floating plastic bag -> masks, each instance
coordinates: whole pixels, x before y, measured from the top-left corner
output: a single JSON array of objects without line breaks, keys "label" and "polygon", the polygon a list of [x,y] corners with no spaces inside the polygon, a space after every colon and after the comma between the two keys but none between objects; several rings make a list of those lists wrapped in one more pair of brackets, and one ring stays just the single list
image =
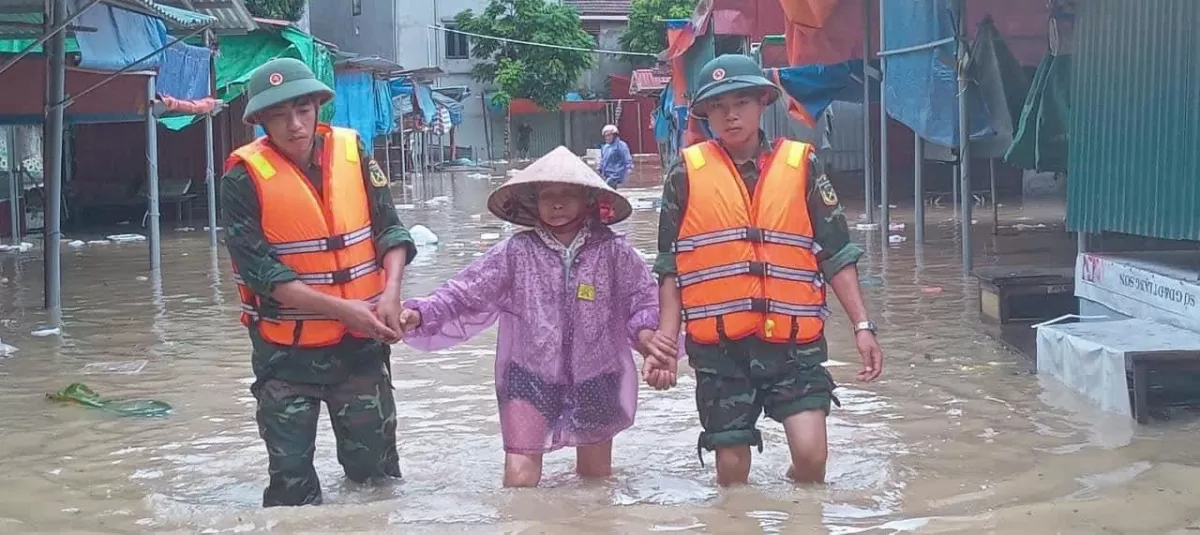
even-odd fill
[{"label": "floating plastic bag", "polygon": [[429,229],[423,225],[418,224],[409,229],[410,237],[412,238],[414,245],[426,245],[439,243],[439,237]]},{"label": "floating plastic bag", "polygon": [[155,400],[105,400],[83,383],[73,383],[57,393],[45,395],[52,401],[75,403],[125,417],[139,417],[150,418],[167,416],[173,409],[168,403]]}]

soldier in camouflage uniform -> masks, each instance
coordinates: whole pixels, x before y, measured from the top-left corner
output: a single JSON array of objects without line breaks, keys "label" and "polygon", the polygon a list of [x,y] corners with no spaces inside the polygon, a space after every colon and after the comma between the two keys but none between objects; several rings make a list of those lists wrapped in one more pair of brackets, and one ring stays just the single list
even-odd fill
[{"label": "soldier in camouflage uniform", "polygon": [[[321,402],[326,404],[336,439],[338,459],[349,479],[356,482],[372,482],[401,477],[395,438],[396,413],[389,368],[390,344],[399,340],[400,286],[404,268],[416,254],[412,239],[395,212],[387,178],[359,140],[358,156],[369,202],[371,236],[386,282],[378,305],[332,297],[320,293],[298,279],[297,272],[283,263],[265,236],[258,190],[244,162],[232,165],[222,179],[221,198],[228,250],[241,281],[263,304],[262,309],[287,306],[337,319],[351,332],[364,335],[349,335],[328,347],[303,348],[271,343],[251,323],[252,365],[256,380],[250,389],[257,400],[257,423],[268,452],[270,482],[263,495],[263,506],[320,504],[323,496],[313,461]],[[323,187],[322,144],[330,142],[315,133],[318,109],[334,95],[301,61],[278,58],[256,69],[248,83],[250,99],[243,120],[265,127],[270,145],[287,157],[304,176],[319,196]]]},{"label": "soldier in camouflage uniform", "polygon": [[[718,483],[725,485],[746,483],[749,474],[752,445],[762,449],[762,438],[755,425],[761,413],[784,424],[793,458],[788,476],[798,482],[823,482],[827,453],[825,419],[836,399],[832,393],[836,385],[822,364],[828,357],[824,335],[809,343],[770,343],[754,335],[733,341],[725,338],[722,330],[720,344],[701,344],[689,335],[684,346],[697,378],[696,399],[702,430],[697,448],[717,452]],[[780,96],[779,88],[766,79],[756,63],[746,56],[728,55],[711,60],[702,70],[699,78],[705,82],[693,99],[692,117],[709,120],[721,146],[752,196],[774,148],[759,128],[762,111]],[[881,374],[882,356],[861,297],[856,267],[863,250],[851,242],[847,224],[835,192],[817,157],[809,152],[807,206],[820,272],[835,292],[855,326],[857,345],[864,365],[857,378],[868,382]],[[653,269],[660,279],[661,313],[659,333],[668,338],[678,337],[681,321],[681,291],[677,284],[676,247],[688,204],[688,169],[684,158],[677,158],[670,169],[664,188],[658,238],[658,256]],[[647,382],[659,389],[674,385],[675,362],[662,360],[647,376]]]}]

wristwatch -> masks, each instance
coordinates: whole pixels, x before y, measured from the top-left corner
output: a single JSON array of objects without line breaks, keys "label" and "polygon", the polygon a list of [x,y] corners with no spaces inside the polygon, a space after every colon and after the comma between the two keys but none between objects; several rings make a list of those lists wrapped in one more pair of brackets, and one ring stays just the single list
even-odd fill
[{"label": "wristwatch", "polygon": [[860,322],[854,324],[853,328],[855,335],[862,331],[869,331],[873,334],[877,334],[877,329],[875,324],[869,320]]}]

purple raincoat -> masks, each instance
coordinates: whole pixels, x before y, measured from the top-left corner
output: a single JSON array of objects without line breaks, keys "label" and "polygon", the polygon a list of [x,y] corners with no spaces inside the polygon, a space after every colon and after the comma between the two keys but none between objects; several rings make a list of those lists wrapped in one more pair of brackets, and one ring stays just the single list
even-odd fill
[{"label": "purple raincoat", "polygon": [[595,221],[584,230],[582,241],[567,248],[534,231],[521,232],[495,246],[428,297],[406,301],[405,306],[421,312],[421,327],[405,336],[407,345],[426,351],[445,349],[470,338],[499,321],[496,367],[496,383],[505,451],[512,453],[537,454],[561,448],[602,443],[633,424],[639,378],[631,352],[640,330],[658,328],[658,288],[642,258],[625,240]]}]

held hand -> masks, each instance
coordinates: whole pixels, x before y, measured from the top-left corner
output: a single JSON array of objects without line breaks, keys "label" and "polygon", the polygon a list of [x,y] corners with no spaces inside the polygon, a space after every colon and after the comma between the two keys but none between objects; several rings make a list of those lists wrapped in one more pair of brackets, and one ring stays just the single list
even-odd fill
[{"label": "held hand", "polygon": [[420,327],[422,320],[420,312],[413,309],[404,309],[400,314],[399,319],[401,334],[403,335]]},{"label": "held hand", "polygon": [[883,355],[875,335],[869,330],[862,330],[856,333],[856,345],[862,361],[862,368],[857,375],[857,379],[862,382],[869,382],[873,381],[879,377],[882,371],[883,361]]},{"label": "held hand", "polygon": [[643,365],[643,378],[648,385],[658,390],[666,390],[675,385],[677,380],[677,350],[674,341],[660,332],[644,330],[639,333],[639,350],[645,357]]},{"label": "held hand", "polygon": [[394,340],[383,340],[392,344],[399,342],[405,331],[402,327],[401,322],[401,316],[404,309],[402,302],[399,296],[392,296],[385,293],[375,307],[375,316],[392,332],[397,336]]},{"label": "held hand", "polygon": [[351,333],[376,339],[390,344],[400,341],[400,335],[379,319],[373,306],[368,302],[357,300],[344,300],[339,305],[336,317]]}]

